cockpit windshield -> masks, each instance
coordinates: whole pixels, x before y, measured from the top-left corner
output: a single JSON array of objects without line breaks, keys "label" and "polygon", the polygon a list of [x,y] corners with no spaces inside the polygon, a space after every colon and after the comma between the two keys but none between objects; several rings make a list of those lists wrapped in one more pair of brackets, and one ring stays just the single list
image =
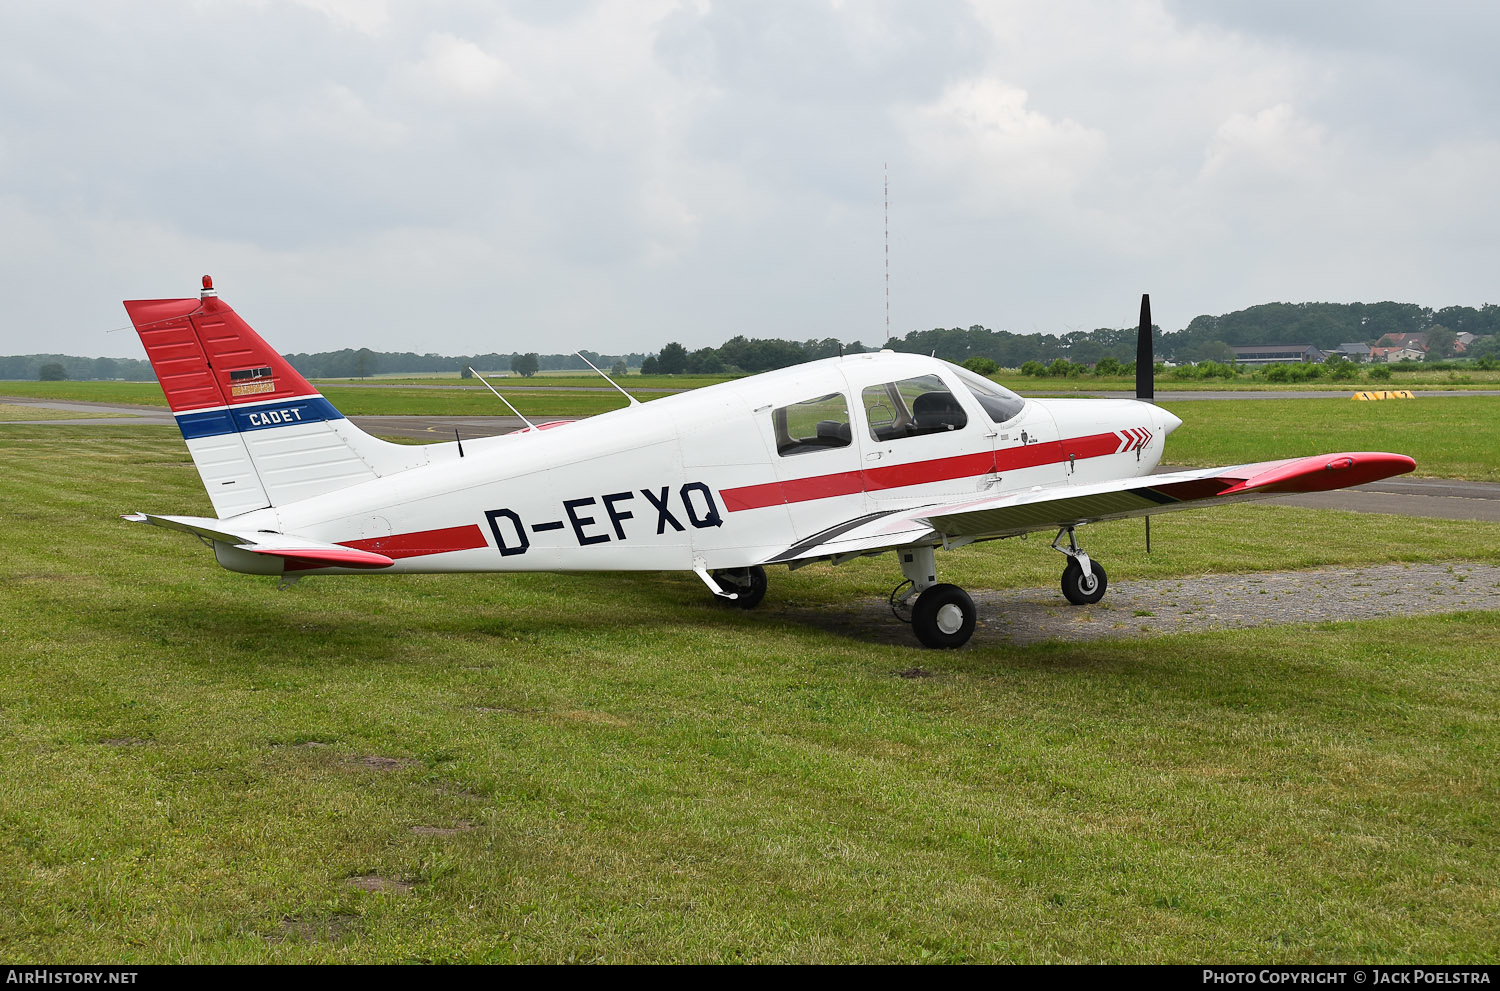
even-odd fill
[{"label": "cockpit windshield", "polygon": [[990,380],[962,367],[954,367],[954,371],[973,394],[990,418],[997,424],[1007,422],[1020,413],[1025,404],[1024,398]]}]

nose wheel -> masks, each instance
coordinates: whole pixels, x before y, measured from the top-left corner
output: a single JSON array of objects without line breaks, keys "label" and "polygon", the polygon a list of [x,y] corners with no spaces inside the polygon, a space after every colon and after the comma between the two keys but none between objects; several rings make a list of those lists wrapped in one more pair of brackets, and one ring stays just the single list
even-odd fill
[{"label": "nose wheel", "polygon": [[1086,574],[1077,560],[1070,560],[1064,570],[1061,581],[1061,586],[1064,596],[1074,605],[1092,604],[1100,601],[1105,593],[1107,585],[1107,576],[1104,568],[1096,561],[1089,561],[1090,571]]},{"label": "nose wheel", "polygon": [[[1097,561],[1093,561],[1077,544],[1073,527],[1064,527],[1051,546],[1069,558],[1061,579],[1061,587],[1066,600],[1075,605],[1093,604],[1101,600],[1107,588],[1107,576],[1105,570]],[[1065,533],[1068,539],[1068,547],[1059,546]]]}]

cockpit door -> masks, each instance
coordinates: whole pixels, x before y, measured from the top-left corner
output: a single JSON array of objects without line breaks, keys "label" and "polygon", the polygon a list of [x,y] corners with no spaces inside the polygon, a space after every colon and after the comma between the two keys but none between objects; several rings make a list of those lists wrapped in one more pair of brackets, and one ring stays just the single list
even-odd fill
[{"label": "cockpit door", "polygon": [[874,505],[898,506],[985,493],[994,475],[994,431],[972,397],[962,392],[958,384],[935,372],[897,380],[866,383],[859,391],[863,422],[859,431],[865,489]]}]

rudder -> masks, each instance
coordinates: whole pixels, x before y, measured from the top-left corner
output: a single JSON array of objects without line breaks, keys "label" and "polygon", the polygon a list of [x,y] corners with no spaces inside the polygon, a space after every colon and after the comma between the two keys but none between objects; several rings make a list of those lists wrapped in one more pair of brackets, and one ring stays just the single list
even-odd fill
[{"label": "rudder", "polygon": [[347,420],[218,296],[207,275],[198,299],[136,300],[124,302],[220,519],[323,494],[426,463],[426,451],[374,439]]}]

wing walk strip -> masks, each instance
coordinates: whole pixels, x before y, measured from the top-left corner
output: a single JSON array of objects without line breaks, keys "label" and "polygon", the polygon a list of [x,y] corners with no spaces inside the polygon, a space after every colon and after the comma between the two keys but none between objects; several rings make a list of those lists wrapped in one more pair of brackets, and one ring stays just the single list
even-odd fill
[{"label": "wing walk strip", "polygon": [[793,559],[821,544],[832,541],[842,535],[866,524],[900,512],[900,510],[887,510],[868,514],[824,530],[794,545],[780,555],[764,563],[774,564]]}]

